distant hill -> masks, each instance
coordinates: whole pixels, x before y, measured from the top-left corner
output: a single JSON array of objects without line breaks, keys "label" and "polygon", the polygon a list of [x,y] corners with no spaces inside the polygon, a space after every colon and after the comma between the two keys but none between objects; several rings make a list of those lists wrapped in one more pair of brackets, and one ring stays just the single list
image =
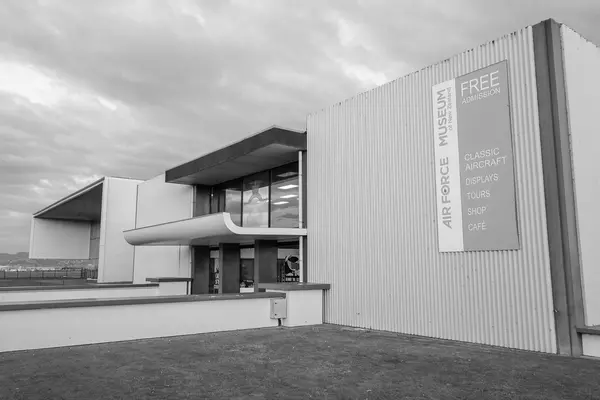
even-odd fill
[{"label": "distant hill", "polygon": [[29,258],[29,254],[26,252],[21,252],[14,254],[4,253],[0,253],[0,265],[6,264],[10,261],[15,260],[26,260]]},{"label": "distant hill", "polygon": [[77,260],[55,259],[29,259],[29,254],[26,252],[20,252],[15,254],[0,253],[0,266],[2,266],[32,268],[78,268],[96,268],[93,261],[89,260]]}]

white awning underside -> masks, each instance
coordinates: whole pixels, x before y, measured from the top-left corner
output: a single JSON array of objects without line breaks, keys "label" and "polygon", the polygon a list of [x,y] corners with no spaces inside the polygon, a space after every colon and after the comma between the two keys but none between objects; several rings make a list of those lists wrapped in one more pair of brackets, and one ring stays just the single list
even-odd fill
[{"label": "white awning underside", "polygon": [[124,231],[124,238],[129,244],[137,246],[143,245],[152,246],[191,245],[217,245],[221,243],[250,243],[256,240],[282,240],[306,236],[306,229],[296,228],[265,228],[241,227],[234,224],[229,213],[217,213],[189,219],[170,222]]}]

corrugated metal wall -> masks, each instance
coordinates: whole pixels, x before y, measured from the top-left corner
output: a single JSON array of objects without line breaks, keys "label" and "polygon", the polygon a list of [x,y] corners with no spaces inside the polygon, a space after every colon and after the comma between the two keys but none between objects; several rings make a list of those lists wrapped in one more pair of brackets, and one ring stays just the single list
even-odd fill
[{"label": "corrugated metal wall", "polygon": [[[332,284],[325,301],[325,320],[329,323],[556,353],[556,346],[544,201],[532,33],[532,28],[515,33],[310,115],[308,122],[308,280]],[[509,62],[519,222],[522,250],[516,251],[440,254],[437,250],[434,151],[431,103],[431,86],[505,59]]]}]

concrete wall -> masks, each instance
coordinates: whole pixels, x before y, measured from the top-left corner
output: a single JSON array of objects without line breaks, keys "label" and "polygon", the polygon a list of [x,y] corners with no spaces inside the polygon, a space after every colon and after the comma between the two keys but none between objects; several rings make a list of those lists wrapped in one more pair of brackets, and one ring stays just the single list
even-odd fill
[{"label": "concrete wall", "polygon": [[31,227],[29,257],[43,259],[88,259],[90,252],[90,223],[85,221],[75,221],[53,220],[41,219],[33,218]]},{"label": "concrete wall", "polygon": [[105,178],[102,197],[102,211],[99,244],[98,277],[98,283],[119,282],[131,282],[133,278],[133,266],[134,248],[125,241],[123,234],[123,230],[135,227],[136,199],[137,186],[141,181],[137,180],[117,178]]},{"label": "concrete wall", "polygon": [[[192,218],[193,198],[193,186],[164,183],[166,177],[162,174],[138,185],[136,228],[184,219]],[[145,283],[147,277],[191,277],[191,250],[189,246],[136,246],[135,250],[134,265],[134,283]]]},{"label": "concrete wall", "polygon": [[166,296],[183,295],[190,294],[190,282],[160,282],[158,292],[160,296]]},{"label": "concrete wall", "polygon": [[[554,353],[557,349],[551,280],[534,56],[533,29],[529,27],[314,113],[308,117],[307,209],[308,215],[308,281],[332,284],[325,297],[325,322],[360,327]],[[434,159],[434,138],[431,89],[434,85],[504,60],[508,61],[518,222],[521,250],[447,253],[438,253]]]},{"label": "concrete wall", "polygon": [[0,303],[5,302],[25,302],[48,301],[86,299],[127,298],[130,297],[144,297],[160,295],[158,286],[138,286],[140,287],[98,288],[93,287],[77,289],[54,289],[34,290],[30,289],[5,291],[0,290]]},{"label": "concrete wall", "polygon": [[324,295],[323,290],[291,290],[293,291],[265,289],[268,292],[278,292],[286,294],[286,302],[287,314],[285,319],[282,319],[282,326],[291,327],[315,325],[323,324],[323,301]]},{"label": "concrete wall", "polygon": [[583,354],[584,356],[600,358],[600,335],[596,335],[582,334],[582,340]]},{"label": "concrete wall", "polygon": [[597,163],[600,152],[600,129],[597,121],[600,108],[600,49],[594,44],[588,41],[575,32],[562,25],[561,31],[564,53],[565,81],[570,130],[578,230],[581,261],[583,294],[586,325],[600,325],[600,270],[597,254],[597,249],[600,242],[600,214],[598,210],[598,199],[600,199],[600,168]]},{"label": "concrete wall", "polygon": [[165,303],[63,308],[15,311],[0,311],[0,352],[30,349],[35,349],[141,339],[146,338],[164,337],[223,331],[276,327],[279,321],[270,318],[270,298],[265,298]]},{"label": "concrete wall", "polygon": [[100,249],[99,247],[100,243],[100,236],[101,226],[100,221],[95,221],[91,223],[90,236],[90,243],[89,258],[92,263],[97,267],[98,266]]}]

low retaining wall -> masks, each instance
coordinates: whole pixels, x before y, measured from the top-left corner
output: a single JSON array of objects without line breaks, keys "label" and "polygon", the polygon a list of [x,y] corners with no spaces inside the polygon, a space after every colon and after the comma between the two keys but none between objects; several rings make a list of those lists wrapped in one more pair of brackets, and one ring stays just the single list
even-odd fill
[{"label": "low retaining wall", "polygon": [[85,285],[69,286],[42,286],[20,287],[6,287],[0,288],[0,304],[10,302],[37,302],[67,300],[88,299],[98,299],[159,296],[160,295],[158,283],[140,285],[126,284]]},{"label": "low retaining wall", "polygon": [[583,355],[590,357],[600,358],[600,335],[593,335],[583,334],[582,339]]},{"label": "low retaining wall", "polygon": [[191,284],[192,280],[191,278],[169,277],[158,277],[156,278],[147,278],[145,281],[159,284],[159,294],[162,296],[169,296],[176,295],[191,294]]},{"label": "low retaining wall", "polygon": [[263,289],[268,293],[281,293],[286,295],[287,313],[286,318],[282,319],[282,325],[288,327],[292,327],[323,324],[324,290],[330,290],[330,284],[302,283],[268,283],[264,284],[259,284],[259,289]]},{"label": "low retaining wall", "polygon": [[90,344],[150,338],[176,336],[222,331],[263,328],[278,326],[278,319],[270,319],[270,306],[272,298],[286,298],[284,293],[251,293],[230,295],[202,295],[71,301],[43,302],[29,302],[17,304],[0,304],[0,352]]},{"label": "low retaining wall", "polygon": [[577,331],[581,334],[582,340],[582,348],[583,356],[593,357],[596,358],[600,358],[600,325],[596,326],[578,328]]}]

